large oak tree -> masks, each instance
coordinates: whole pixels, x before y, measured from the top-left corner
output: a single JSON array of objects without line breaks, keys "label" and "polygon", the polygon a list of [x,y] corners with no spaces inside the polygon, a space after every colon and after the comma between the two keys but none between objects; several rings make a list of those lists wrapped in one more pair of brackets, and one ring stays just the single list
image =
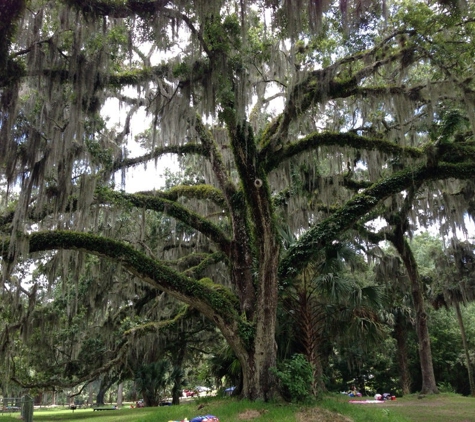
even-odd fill
[{"label": "large oak tree", "polygon": [[[29,256],[51,262],[51,279],[75,284],[84,268],[84,254],[98,255],[97,275],[103,259],[115,262],[117,270],[132,275],[115,279],[124,291],[145,283],[151,296],[165,292],[200,312],[219,329],[241,363],[244,398],[269,399],[276,393],[270,369],[276,364],[275,325],[279,292],[291,284],[319,251],[349,229],[404,207],[404,214],[416,224],[421,214],[408,213],[404,200],[412,189],[428,196],[416,205],[419,213],[459,222],[472,197],[464,182],[475,176],[473,49],[474,15],[470,5],[425,1],[366,2],[262,1],[74,0],[52,1],[6,1],[0,9],[0,28],[4,34],[0,48],[0,166],[15,209],[5,207],[1,221],[5,294],[27,303],[9,327],[27,326],[33,316],[37,285],[30,288],[12,282],[16,266]],[[168,189],[128,194],[115,183],[115,175],[153,161],[169,153],[200,174],[191,182]],[[127,155],[138,120],[145,127],[138,138],[145,151],[141,156]],[[286,250],[282,250],[278,227],[290,227],[298,239]],[[103,116],[111,104],[123,113],[119,125],[111,127]],[[434,376],[427,369],[422,392],[436,392]],[[138,210],[128,229],[124,229],[124,212]],[[166,230],[154,223],[159,215],[168,217]],[[442,204],[451,204],[446,214],[433,210]],[[101,291],[100,276],[99,283],[89,289],[93,295]],[[458,116],[452,127],[444,116]]]}]

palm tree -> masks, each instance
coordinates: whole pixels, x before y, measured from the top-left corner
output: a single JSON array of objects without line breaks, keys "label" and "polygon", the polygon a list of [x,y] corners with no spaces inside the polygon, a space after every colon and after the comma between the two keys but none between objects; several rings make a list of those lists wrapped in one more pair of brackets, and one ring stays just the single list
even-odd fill
[{"label": "palm tree", "polygon": [[[314,373],[312,391],[315,396],[326,389],[323,380],[323,369],[322,360],[325,356],[324,346],[332,341],[338,335],[352,342],[364,336],[370,335],[374,338],[380,332],[380,320],[378,316],[378,310],[381,300],[379,289],[374,286],[361,287],[354,278],[345,273],[348,266],[355,268],[362,263],[349,243],[341,242],[335,242],[330,245],[305,268],[299,276],[290,286],[286,286],[283,296],[283,307],[292,322],[295,329],[293,333],[296,352],[303,354],[312,365]],[[293,240],[287,231],[283,237],[285,247],[285,240]]]},{"label": "palm tree", "polygon": [[[242,385],[241,366],[239,361],[229,346],[224,342],[222,342],[221,347],[218,348],[210,359],[210,370],[215,378],[215,382],[218,387],[229,386],[235,387],[232,394],[239,394],[242,389]],[[224,379],[224,385],[222,384]]]},{"label": "palm tree", "polygon": [[142,395],[146,406],[157,406],[164,391],[168,384],[170,379],[169,375],[170,367],[170,361],[163,359],[152,363],[141,365],[137,371],[135,381],[137,389]]}]

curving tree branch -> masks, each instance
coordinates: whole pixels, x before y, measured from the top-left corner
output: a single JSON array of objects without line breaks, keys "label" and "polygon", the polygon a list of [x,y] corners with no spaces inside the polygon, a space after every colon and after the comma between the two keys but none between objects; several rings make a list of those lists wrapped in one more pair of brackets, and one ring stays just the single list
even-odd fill
[{"label": "curving tree branch", "polygon": [[195,154],[207,157],[207,153],[201,145],[192,143],[188,143],[184,145],[172,145],[154,148],[151,152],[138,157],[130,158],[122,158],[117,160],[113,163],[112,170],[116,171],[136,166],[143,164],[167,154],[175,154],[179,155],[190,154]]},{"label": "curving tree branch", "polygon": [[124,192],[118,192],[104,188],[97,191],[97,199],[103,202],[107,201],[125,201],[137,207],[164,213],[180,221],[197,230],[215,242],[223,253],[229,253],[230,247],[230,241],[218,227],[198,214],[193,212],[177,203],[157,196],[134,194],[128,194]]},{"label": "curving tree branch", "polygon": [[[225,294],[221,285],[215,290],[212,284],[201,282],[185,276],[160,263],[125,243],[95,235],[78,232],[56,230],[52,231],[32,233],[26,237],[29,242],[29,253],[61,249],[79,250],[113,260],[121,265],[130,272],[155,288],[161,289],[181,301],[197,309],[213,321],[223,321],[229,317],[237,318],[237,311],[234,296],[229,290]],[[2,254],[4,259],[8,259],[8,239],[3,239],[2,243],[3,247]]]},{"label": "curving tree branch", "polygon": [[[381,45],[369,52],[356,54],[342,59],[325,68],[309,72],[308,76],[294,87],[291,92],[284,110],[269,126],[261,141],[264,152],[274,152],[287,135],[290,124],[300,115],[305,112],[314,104],[338,98],[346,98],[357,93],[358,85],[369,76],[375,75],[380,68],[404,57],[408,63],[417,60],[414,46],[403,48],[380,59],[374,59],[375,52],[380,49]],[[346,77],[339,76],[338,72],[343,64],[359,61],[369,57],[373,58],[372,62]]]},{"label": "curving tree branch", "polygon": [[322,133],[314,132],[299,140],[288,144],[268,157],[265,166],[266,170],[270,171],[278,167],[284,161],[289,159],[294,156],[310,151],[322,146],[330,146],[349,147],[357,149],[371,150],[375,150],[395,156],[405,156],[411,158],[419,158],[424,157],[424,153],[422,149],[411,147],[402,147],[392,142],[377,138],[372,138],[358,135],[352,132],[340,133]]},{"label": "curving tree branch", "polygon": [[167,191],[162,192],[158,191],[153,193],[147,192],[137,192],[146,195],[155,195],[162,198],[174,201],[181,197],[205,200],[209,200],[213,202],[224,210],[227,209],[227,204],[221,190],[218,189],[210,185],[202,184],[198,185],[182,185],[176,186]]},{"label": "curving tree branch", "polygon": [[458,164],[441,163],[436,166],[420,166],[413,169],[402,170],[364,190],[361,194],[355,196],[330,217],[310,229],[293,245],[287,251],[279,266],[279,274],[282,281],[294,277],[304,268],[316,251],[337,238],[339,234],[353,226],[359,219],[385,199],[414,185],[418,185],[422,181],[439,180],[451,178],[468,179],[475,177],[475,165],[471,162]]}]

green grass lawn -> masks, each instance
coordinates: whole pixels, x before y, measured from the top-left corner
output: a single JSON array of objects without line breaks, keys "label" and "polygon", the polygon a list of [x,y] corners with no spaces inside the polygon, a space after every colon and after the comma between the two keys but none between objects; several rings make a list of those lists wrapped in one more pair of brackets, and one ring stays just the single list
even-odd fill
[{"label": "green grass lawn", "polygon": [[428,396],[422,399],[418,399],[417,395],[413,395],[402,398],[393,403],[388,403],[388,409],[392,411],[407,417],[409,421],[422,422],[471,422],[475,421],[475,398],[471,397],[465,397],[453,394],[440,394]]},{"label": "green grass lawn", "polygon": [[[72,410],[68,409],[56,408],[58,409],[35,409],[33,417],[34,422],[40,421],[45,422],[74,421],[83,420],[81,421],[108,422],[121,422],[130,421],[132,422],[144,420],[148,416],[157,412],[158,408],[144,408],[136,409],[124,408],[119,410],[101,411],[94,411],[90,408]],[[0,422],[3,422],[1,418],[0,417]]]},{"label": "green grass lawn", "polygon": [[347,397],[331,396],[328,397],[319,405],[329,410],[349,415],[356,422],[376,422],[380,421],[403,422],[471,422],[475,421],[475,398],[446,393],[444,394],[432,395],[419,399],[417,395],[411,395],[396,399],[396,401],[388,401],[381,404],[359,405],[349,404]]},{"label": "green grass lawn", "polygon": [[[336,394],[327,396],[315,406],[305,406],[278,402],[269,403],[241,401],[231,398],[222,399],[202,398],[177,406],[133,409],[126,407],[120,410],[94,412],[91,408],[72,411],[68,409],[36,409],[33,418],[35,422],[75,421],[108,422],[157,422],[180,421],[187,417],[190,421],[194,416],[209,414],[215,415],[223,422],[241,422],[245,421],[260,422],[360,422],[475,422],[475,398],[458,396],[453,394],[442,394],[418,399],[416,394],[380,404],[356,405],[348,403],[348,397]],[[0,422],[18,422],[20,416],[16,413],[12,415],[0,415]]]},{"label": "green grass lawn", "polygon": [[[170,406],[155,408],[147,408],[133,409],[125,407],[121,410],[101,411],[94,411],[90,409],[76,409],[74,412],[68,409],[43,409],[35,410],[33,420],[39,422],[80,421],[79,420],[95,422],[155,422],[182,421],[185,417],[190,420],[198,415],[212,414],[220,418],[220,422],[241,420],[240,415],[244,414],[256,421],[270,421],[296,422],[295,413],[299,410],[298,406],[289,405],[281,403],[257,403],[232,399],[228,398],[224,400],[214,399],[200,399],[196,401],[178,406]],[[197,406],[203,406],[200,410]],[[0,422],[4,421],[0,417]]]}]

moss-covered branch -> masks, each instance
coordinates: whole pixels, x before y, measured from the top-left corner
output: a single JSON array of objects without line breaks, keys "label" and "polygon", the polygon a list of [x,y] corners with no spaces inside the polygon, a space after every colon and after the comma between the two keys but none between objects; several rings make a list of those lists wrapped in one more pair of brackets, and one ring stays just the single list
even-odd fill
[{"label": "moss-covered branch", "polygon": [[215,225],[198,214],[191,211],[176,202],[155,196],[135,194],[128,194],[124,192],[118,192],[110,190],[104,188],[97,191],[96,196],[97,199],[104,202],[127,202],[137,207],[164,213],[182,222],[200,232],[215,242],[223,253],[229,253],[230,245],[230,241],[225,235],[220,228]]},{"label": "moss-covered branch", "polygon": [[[415,60],[414,47],[407,47],[388,54],[383,58],[377,59],[370,54],[358,54],[340,60],[325,68],[309,72],[308,76],[293,88],[283,112],[269,125],[261,140],[261,146],[264,154],[272,154],[283,141],[287,135],[291,123],[309,109],[312,105],[339,98],[347,98],[357,93],[358,86],[365,79],[374,74],[382,67],[404,57],[410,58],[411,62]],[[355,72],[350,72],[345,76],[340,76],[340,71],[343,64],[359,61],[368,57],[374,58],[372,63],[364,66]]]},{"label": "moss-covered branch", "polygon": [[176,186],[167,191],[159,192],[161,191],[153,192],[140,192],[141,194],[148,195],[155,195],[162,198],[174,201],[181,197],[198,199],[203,200],[210,200],[225,211],[227,208],[227,204],[221,191],[210,185],[201,184],[199,185],[182,185]]},{"label": "moss-covered branch", "polygon": [[128,70],[124,70],[120,72],[112,73],[107,78],[106,82],[108,86],[121,88],[126,85],[137,85],[143,82],[149,81],[156,78],[163,78],[169,75],[169,66],[165,64],[166,65],[160,65],[149,67],[137,68]]},{"label": "moss-covered branch", "polygon": [[175,154],[179,155],[190,154],[195,154],[207,157],[207,154],[205,150],[201,145],[190,143],[183,145],[173,145],[155,148],[152,152],[137,157],[121,159],[114,162],[112,170],[116,171],[148,163],[150,161],[168,154]]},{"label": "moss-covered branch", "polygon": [[222,157],[218,149],[218,147],[210,131],[206,127],[199,116],[196,116],[194,122],[194,127],[210,160],[213,171],[224,194],[229,205],[231,200],[237,191],[232,181],[229,177],[227,170]]},{"label": "moss-covered branch", "polygon": [[22,381],[14,375],[11,379],[23,388],[32,388],[45,389],[53,387],[58,388],[71,388],[97,379],[102,374],[106,373],[111,369],[124,363],[126,358],[126,354],[129,349],[129,341],[123,340],[113,354],[114,358],[108,359],[105,364],[85,375],[80,377],[75,377],[70,380],[59,380],[57,377],[46,382],[26,383]]},{"label": "moss-covered branch", "polygon": [[13,36],[17,28],[18,21],[27,2],[24,0],[4,0],[0,2],[0,87],[11,85],[20,77],[24,75],[24,70],[20,63],[16,61],[9,55],[9,51]]},{"label": "moss-covered branch", "polygon": [[169,260],[166,262],[170,265],[174,266],[186,276],[196,278],[194,279],[200,278],[205,269],[214,264],[221,262],[226,261],[227,257],[223,253],[219,252],[210,253],[197,253],[193,252],[189,254],[176,260]]},{"label": "moss-covered branch", "polygon": [[[119,88],[129,85],[137,85],[160,78],[170,77],[169,66],[166,64],[148,67],[139,67],[108,74],[103,80],[99,81],[96,87],[97,89],[106,87]],[[43,76],[61,83],[66,83],[73,80],[77,76],[68,69],[60,68],[44,68],[42,69],[22,72],[22,76],[34,77]]]},{"label": "moss-covered branch", "polygon": [[[59,231],[37,232],[28,236],[30,253],[61,249],[70,250],[79,250],[110,259],[120,264],[131,273],[154,287],[162,290],[181,301],[195,308],[209,318],[217,322],[237,318],[236,304],[234,295],[229,291],[223,292],[222,287],[216,288],[212,283],[194,280],[179,273],[149,257],[127,244],[111,239],[86,233],[57,230]],[[5,239],[2,243],[4,259],[7,258],[9,240]]]},{"label": "moss-covered branch", "polygon": [[124,1],[104,0],[64,0],[64,2],[79,10],[87,16],[93,15],[96,16],[108,16],[112,18],[122,18],[133,17],[134,15],[143,16],[150,16],[155,14],[168,4],[170,0],[128,0]]},{"label": "moss-covered branch", "polygon": [[330,217],[326,219],[309,230],[288,250],[279,267],[279,274],[282,281],[296,276],[308,263],[316,251],[335,239],[342,233],[347,230],[362,217],[383,200],[414,185],[431,180],[439,180],[451,178],[468,179],[475,177],[475,165],[471,163],[454,164],[442,163],[436,166],[421,166],[412,170],[410,169],[401,171],[375,184],[349,201]]},{"label": "moss-covered branch", "polygon": [[266,164],[266,170],[270,171],[279,166],[284,161],[294,156],[314,150],[322,146],[328,146],[347,147],[364,150],[377,150],[384,153],[395,156],[404,156],[412,158],[419,158],[425,156],[422,149],[411,147],[402,147],[392,142],[377,138],[372,138],[358,135],[352,132],[340,133],[321,133],[315,132],[297,141],[290,143],[280,150],[275,152],[268,157]]},{"label": "moss-covered branch", "polygon": [[208,255],[203,259],[196,265],[188,269],[184,273],[185,275],[196,278],[201,276],[202,273],[211,265],[224,261],[226,257],[221,253],[214,253]]},{"label": "moss-covered branch", "polygon": [[124,336],[139,335],[143,335],[149,332],[156,332],[160,330],[168,329],[171,330],[175,329],[179,329],[181,324],[184,319],[188,314],[188,306],[172,318],[170,319],[158,321],[152,321],[132,327],[124,332]]}]

